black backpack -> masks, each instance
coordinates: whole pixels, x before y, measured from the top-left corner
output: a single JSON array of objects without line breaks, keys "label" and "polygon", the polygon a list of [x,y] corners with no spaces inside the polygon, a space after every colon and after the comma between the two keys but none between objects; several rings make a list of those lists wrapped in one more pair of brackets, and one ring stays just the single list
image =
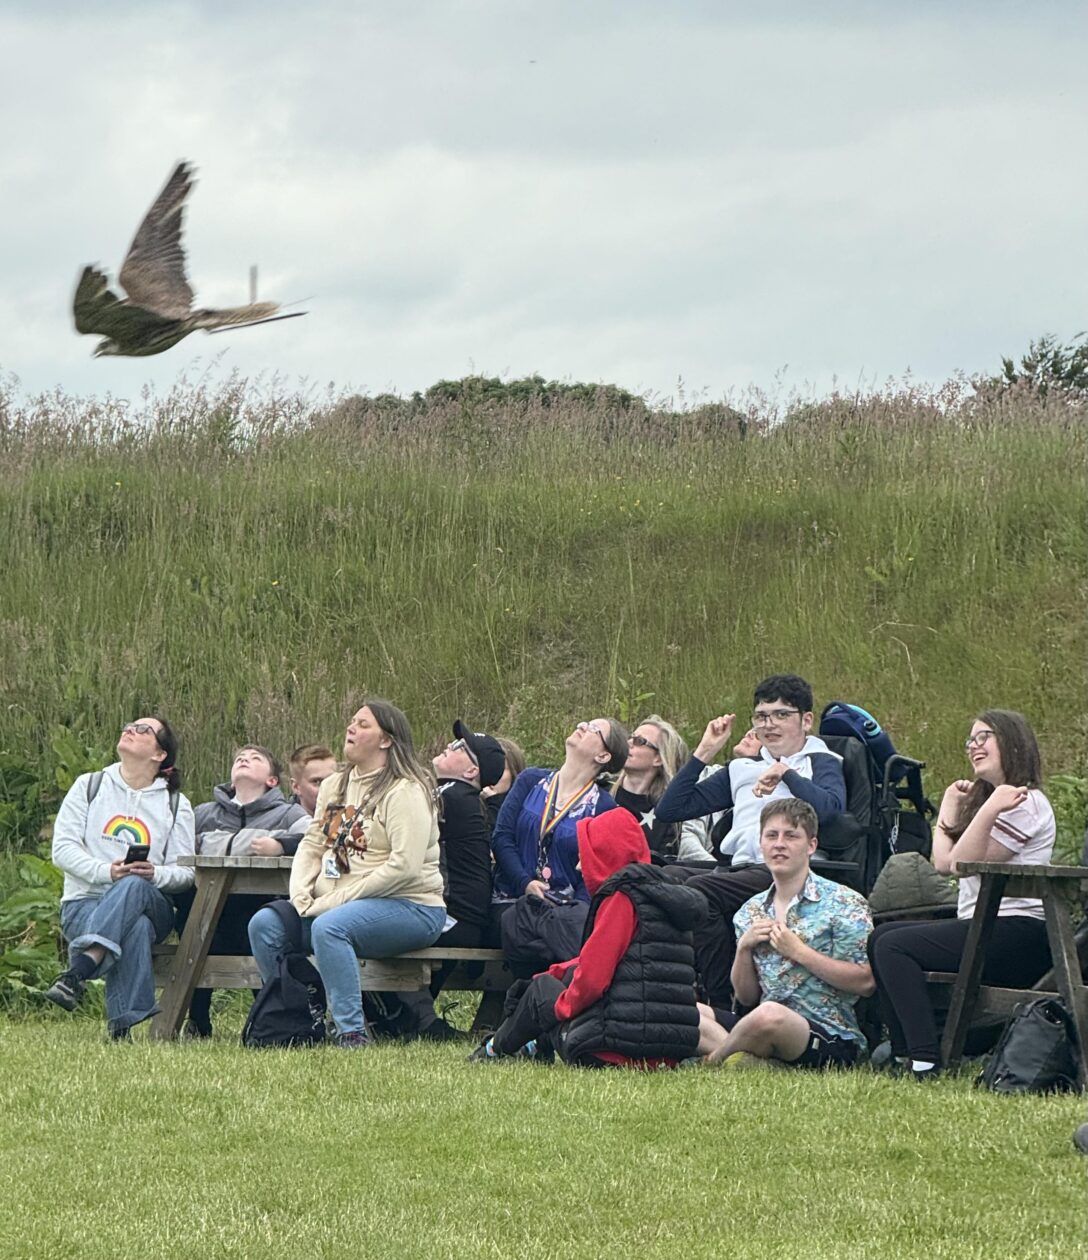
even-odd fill
[{"label": "black backpack", "polygon": [[1052,998],[1041,998],[1018,1005],[976,1083],[999,1093],[1039,1093],[1074,1090],[1077,1083],[1077,1066],[1074,1054],[1072,1020],[1062,1004]]},{"label": "black backpack", "polygon": [[242,1045],[251,1048],[311,1046],[321,1043],[326,1037],[326,995],[320,974],[302,951],[300,917],[288,900],[270,902],[268,907],[280,915],[288,934],[289,946],[277,959],[275,972],[263,986],[254,1000],[241,1035]]}]

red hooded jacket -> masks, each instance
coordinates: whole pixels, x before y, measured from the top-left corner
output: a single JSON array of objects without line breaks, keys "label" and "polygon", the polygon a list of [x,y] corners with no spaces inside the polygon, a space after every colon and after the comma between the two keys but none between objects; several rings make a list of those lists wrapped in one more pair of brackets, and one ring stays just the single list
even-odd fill
[{"label": "red hooded jacket", "polygon": [[[610,986],[617,966],[631,944],[637,928],[636,911],[630,899],[621,892],[614,892],[599,905],[591,935],[585,940],[577,957],[551,966],[547,973],[561,980],[574,968],[570,984],[556,1002],[554,1010],[559,1021],[569,1020],[598,1001]],[[642,828],[629,811],[617,809],[578,821],[577,834],[582,877],[592,898],[605,880],[630,863],[650,863],[650,854]]]}]

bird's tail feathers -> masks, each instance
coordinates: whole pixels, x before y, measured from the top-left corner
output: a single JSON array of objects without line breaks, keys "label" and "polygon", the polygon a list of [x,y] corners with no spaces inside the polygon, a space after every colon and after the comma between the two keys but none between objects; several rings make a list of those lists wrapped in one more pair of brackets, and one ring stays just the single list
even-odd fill
[{"label": "bird's tail feathers", "polygon": [[233,324],[207,328],[206,331],[212,334],[226,332],[236,328],[253,326],[270,322],[277,322],[283,320],[300,317],[309,313],[304,311],[296,311],[248,321],[240,324]]},{"label": "bird's tail feathers", "polygon": [[233,308],[211,309],[202,309],[193,313],[195,323],[195,327],[211,330],[218,328],[252,323],[265,320],[274,315],[281,308],[277,302],[260,302]]}]

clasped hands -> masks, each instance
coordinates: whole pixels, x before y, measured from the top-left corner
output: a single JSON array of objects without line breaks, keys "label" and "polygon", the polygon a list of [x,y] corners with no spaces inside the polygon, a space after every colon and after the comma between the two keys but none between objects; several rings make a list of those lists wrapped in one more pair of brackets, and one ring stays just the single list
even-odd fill
[{"label": "clasped hands", "polygon": [[805,946],[798,935],[777,919],[761,918],[753,923],[740,938],[737,946],[742,949],[753,950],[760,944],[767,944],[783,957],[791,961],[799,962]]}]

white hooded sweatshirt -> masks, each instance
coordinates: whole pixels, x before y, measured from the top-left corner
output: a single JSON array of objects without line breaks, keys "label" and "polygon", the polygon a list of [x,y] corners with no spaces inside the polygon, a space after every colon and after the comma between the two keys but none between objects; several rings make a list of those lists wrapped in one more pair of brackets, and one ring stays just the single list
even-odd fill
[{"label": "white hooded sweatshirt", "polygon": [[[842,768],[842,757],[835,753],[817,736],[808,735],[799,752],[778,759],[763,747],[758,758],[735,758],[728,766],[734,808],[732,828],[720,845],[722,854],[732,854],[734,867],[761,862],[759,820],[763,807],[772,800],[798,797],[813,805],[819,818],[828,817],[828,793],[837,789],[842,799],[830,809],[833,814],[845,808],[845,784]],[[766,797],[756,798],[753,790],[756,782],[769,765],[773,764],[780,759],[790,770]]]},{"label": "white hooded sweatshirt", "polygon": [[153,883],[163,892],[177,892],[193,885],[194,868],[176,866],[178,858],[195,852],[194,812],[187,798],[179,793],[175,819],[166,780],[159,778],[142,790],[131,789],[121,776],[120,762],[104,769],[96,795],[88,802],[91,774],[80,775],[64,798],[53,827],[52,862],[65,873],[62,901],[103,896],[112,883],[110,865],[124,858],[130,844],[150,844],[149,860],[155,867]]}]

